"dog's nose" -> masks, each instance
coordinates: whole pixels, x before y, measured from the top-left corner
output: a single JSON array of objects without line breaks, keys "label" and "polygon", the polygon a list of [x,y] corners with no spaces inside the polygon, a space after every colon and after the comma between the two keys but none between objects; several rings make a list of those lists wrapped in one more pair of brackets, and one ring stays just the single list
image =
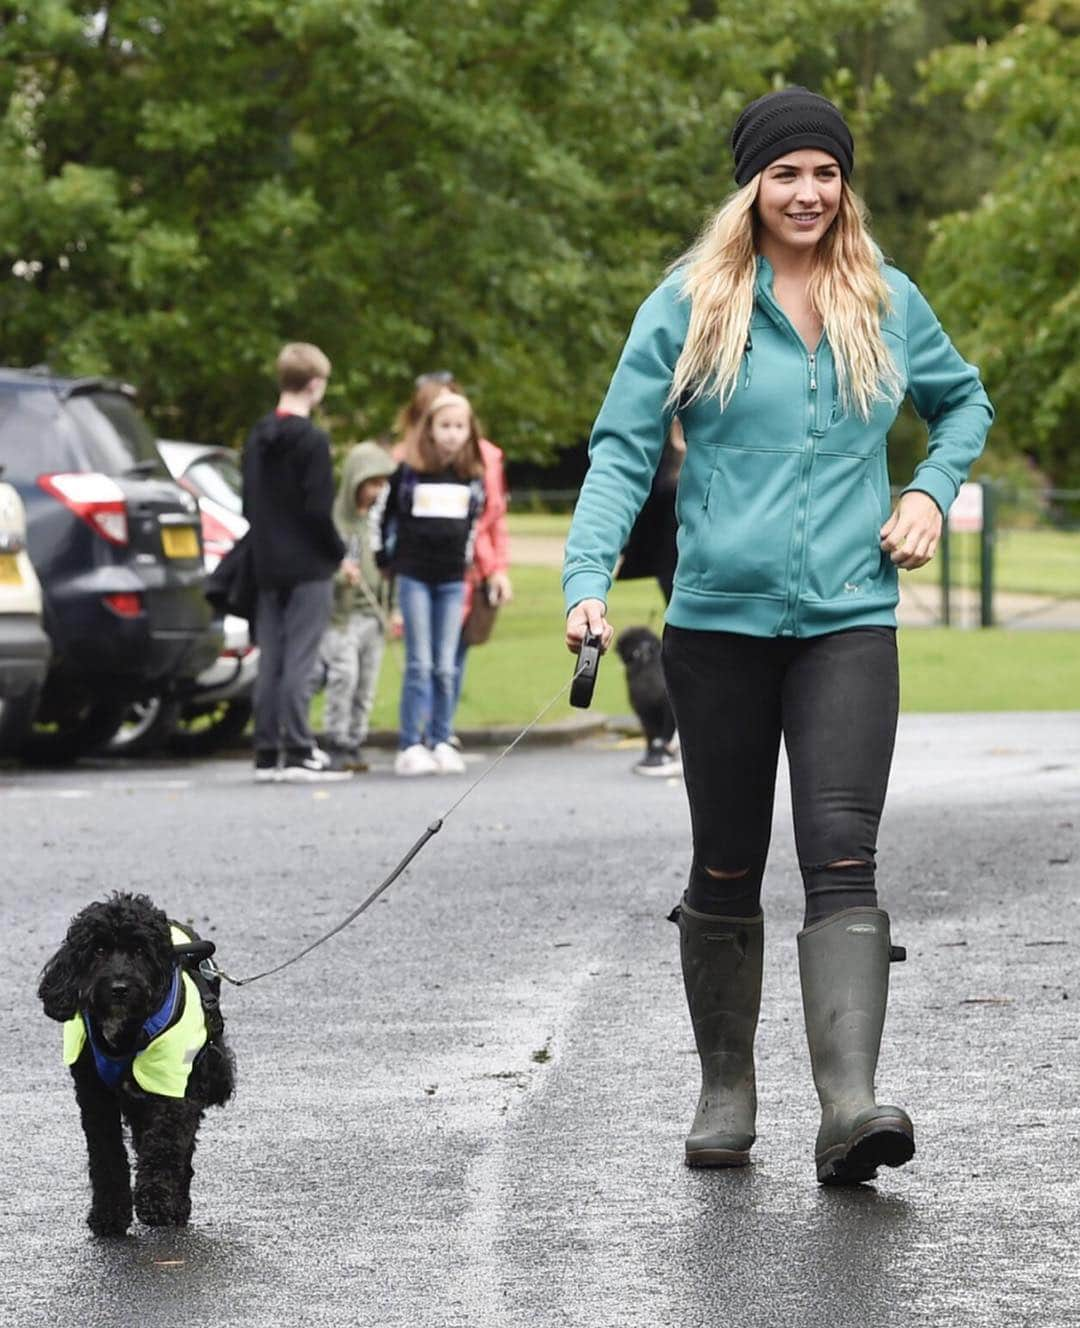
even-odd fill
[{"label": "dog's nose", "polygon": [[125,998],[129,991],[129,985],[125,982],[116,981],[111,984],[110,991],[113,998],[117,1000],[121,1000]]}]

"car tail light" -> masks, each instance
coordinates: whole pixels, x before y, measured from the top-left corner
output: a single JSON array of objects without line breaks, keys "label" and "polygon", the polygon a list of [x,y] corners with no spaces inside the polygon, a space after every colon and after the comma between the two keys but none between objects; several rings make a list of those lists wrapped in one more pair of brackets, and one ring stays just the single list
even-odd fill
[{"label": "car tail light", "polygon": [[219,561],[231,550],[236,541],[236,537],[232,531],[212,513],[207,510],[204,506],[200,506],[200,513],[204,553],[207,558]]},{"label": "car tail light", "polygon": [[126,545],[128,541],[128,523],[125,495],[113,479],[103,474],[90,472],[86,473],[53,473],[39,476],[38,483],[41,488],[64,504],[113,545]]},{"label": "car tail light", "polygon": [[103,597],[103,603],[121,618],[135,618],[142,612],[142,595],[136,592],[118,592]]}]

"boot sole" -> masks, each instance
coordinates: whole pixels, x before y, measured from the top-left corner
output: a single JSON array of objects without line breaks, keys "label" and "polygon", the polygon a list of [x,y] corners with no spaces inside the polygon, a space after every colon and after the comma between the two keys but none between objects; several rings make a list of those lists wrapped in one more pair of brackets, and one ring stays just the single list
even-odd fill
[{"label": "boot sole", "polygon": [[823,1185],[845,1185],[863,1183],[874,1179],[879,1166],[898,1167],[910,1161],[915,1152],[914,1139],[909,1129],[899,1120],[873,1120],[854,1132],[843,1144],[834,1146],[816,1159],[818,1180]]},{"label": "boot sole", "polygon": [[750,1160],[749,1150],[705,1149],[686,1151],[685,1159],[687,1167],[738,1167],[748,1165]]}]

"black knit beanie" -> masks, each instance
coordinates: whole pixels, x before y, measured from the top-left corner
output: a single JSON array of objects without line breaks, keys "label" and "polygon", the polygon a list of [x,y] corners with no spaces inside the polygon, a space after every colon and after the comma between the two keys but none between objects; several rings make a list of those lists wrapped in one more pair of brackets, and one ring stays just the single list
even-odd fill
[{"label": "black knit beanie", "polygon": [[801,86],[792,86],[763,96],[749,104],[741,113],[732,132],[731,143],[735,160],[735,180],[742,187],[773,161],[791,151],[802,148],[817,148],[832,155],[838,163],[844,180],[848,179],[853,168],[854,144],[849,128],[833,103]]}]

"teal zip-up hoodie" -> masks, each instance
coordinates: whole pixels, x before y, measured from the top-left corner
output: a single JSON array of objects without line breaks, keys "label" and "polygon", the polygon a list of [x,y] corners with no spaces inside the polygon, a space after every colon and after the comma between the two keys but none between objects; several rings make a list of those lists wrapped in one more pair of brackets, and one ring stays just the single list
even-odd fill
[{"label": "teal zip-up hoodie", "polygon": [[[666,621],[674,626],[764,636],[810,636],[858,626],[895,625],[898,571],[880,547],[880,528],[891,513],[886,437],[900,403],[878,402],[867,420],[845,412],[838,398],[833,358],[825,337],[811,354],[773,296],[771,266],[759,256],[755,304],[736,390],[724,411],[713,397],[677,409],[688,445],[677,494],[678,564]],[[614,565],[650,487],[675,411],[666,401],[687,330],[691,303],[680,291],[685,273],[676,270],[645,300],[638,312],[590,438],[590,464],[567,539],[563,578],[567,610],[587,597],[607,601]],[[883,334],[907,393],[929,429],[929,450],[906,488],[929,493],[945,515],[985,440],[994,413],[975,368],[960,357],[914,282],[891,266],[882,266],[893,304],[882,322]]]}]

